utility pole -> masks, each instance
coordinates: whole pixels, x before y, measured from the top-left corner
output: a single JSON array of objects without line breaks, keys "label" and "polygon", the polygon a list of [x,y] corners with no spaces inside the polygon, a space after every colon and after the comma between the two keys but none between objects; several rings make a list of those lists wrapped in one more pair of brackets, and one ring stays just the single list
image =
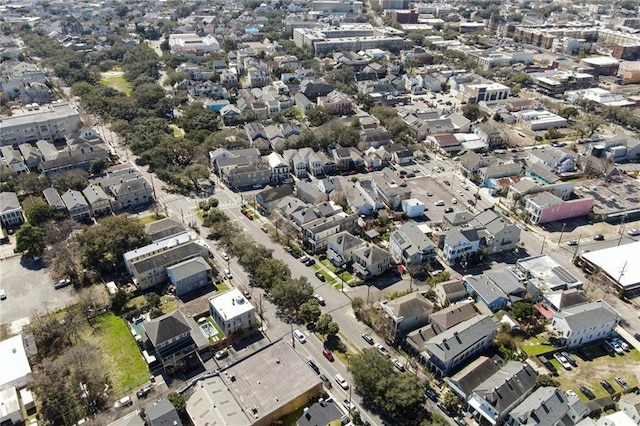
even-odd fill
[{"label": "utility pole", "polygon": [[543,240],[541,248],[540,255],[544,254],[543,253],[544,248],[546,241],[546,235],[543,239]]},{"label": "utility pole", "polygon": [[293,332],[293,322],[291,317],[289,317],[290,324],[291,328],[291,338],[293,347],[295,350],[295,340]]},{"label": "utility pole", "polygon": [[576,245],[576,249],[575,247],[574,253],[572,258],[575,259],[576,255],[577,257],[578,250],[580,245],[581,235],[579,235],[577,244]]},{"label": "utility pole", "polygon": [[560,236],[558,242],[558,246],[560,246],[562,239],[563,234],[565,229],[566,223],[563,223],[562,226],[562,228]]},{"label": "utility pole", "polygon": [[620,236],[618,240],[617,246],[619,246],[624,235],[625,220],[626,220],[627,215],[625,214],[622,219],[621,225],[619,231]]}]

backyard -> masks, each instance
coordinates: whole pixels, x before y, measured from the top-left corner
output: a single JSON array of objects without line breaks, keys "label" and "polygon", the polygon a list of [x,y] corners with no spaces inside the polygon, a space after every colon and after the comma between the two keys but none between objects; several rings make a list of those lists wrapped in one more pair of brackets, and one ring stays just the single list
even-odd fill
[{"label": "backyard", "polygon": [[104,366],[112,384],[112,395],[119,397],[141,385],[149,379],[149,370],[135,341],[129,329],[125,320],[111,313],[106,313],[92,319],[91,324],[87,324],[80,330],[80,338],[100,349],[102,353]]},{"label": "backyard", "polygon": [[560,381],[560,388],[565,391],[570,388],[577,393],[582,400],[588,400],[578,389],[582,386],[586,386],[594,392],[597,398],[609,395],[600,383],[601,379],[610,382],[618,393],[622,391],[621,386],[615,382],[615,377],[622,377],[628,384],[631,389],[640,382],[640,369],[629,367],[640,365],[640,352],[635,349],[622,355],[610,356],[597,344],[586,348],[593,357],[592,361],[584,361],[579,356],[573,355],[579,366],[569,371],[565,370],[553,357],[549,357],[550,361],[557,369],[559,374],[556,380]]},{"label": "backyard", "polygon": [[102,73],[99,83],[105,86],[110,87],[122,92],[128,96],[131,94],[132,90],[131,84],[124,78],[124,73],[120,68],[115,68],[110,71]]}]

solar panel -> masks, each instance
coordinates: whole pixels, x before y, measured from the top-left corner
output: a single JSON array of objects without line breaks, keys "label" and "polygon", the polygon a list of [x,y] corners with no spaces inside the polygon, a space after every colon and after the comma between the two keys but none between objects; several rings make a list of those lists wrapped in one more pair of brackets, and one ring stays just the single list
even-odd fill
[{"label": "solar panel", "polygon": [[573,283],[577,282],[577,279],[563,267],[561,266],[557,266],[552,268],[552,272],[566,283]]}]

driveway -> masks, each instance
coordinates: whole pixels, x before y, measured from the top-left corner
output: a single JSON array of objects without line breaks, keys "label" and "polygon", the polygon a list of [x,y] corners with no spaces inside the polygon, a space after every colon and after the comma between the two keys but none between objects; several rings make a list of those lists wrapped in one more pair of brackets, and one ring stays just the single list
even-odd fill
[{"label": "driveway", "polygon": [[0,261],[0,286],[6,291],[7,299],[0,302],[0,323],[9,324],[15,321],[30,317],[34,311],[53,311],[66,306],[74,301],[75,295],[72,285],[56,291],[47,269],[41,263],[35,264],[30,261],[26,261],[27,257],[13,256]]}]

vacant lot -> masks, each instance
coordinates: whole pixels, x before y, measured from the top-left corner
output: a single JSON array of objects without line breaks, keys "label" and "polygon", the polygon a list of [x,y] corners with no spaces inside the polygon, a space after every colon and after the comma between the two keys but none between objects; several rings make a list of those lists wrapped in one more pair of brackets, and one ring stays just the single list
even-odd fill
[{"label": "vacant lot", "polygon": [[621,386],[615,382],[615,377],[621,377],[628,383],[631,388],[638,385],[640,379],[640,352],[635,349],[622,355],[617,355],[613,357],[608,356],[601,347],[597,345],[588,348],[588,350],[594,357],[592,361],[585,361],[575,354],[574,355],[579,366],[570,371],[564,370],[560,364],[550,356],[551,361],[558,370],[559,374],[557,379],[560,383],[560,387],[564,390],[571,389],[575,391],[585,402],[587,399],[579,390],[580,386],[585,385],[594,391],[597,398],[609,395],[599,382],[604,379],[610,382],[618,393],[622,391]]},{"label": "vacant lot", "polygon": [[97,347],[101,350],[106,371],[112,382],[112,395],[119,397],[123,395],[147,381],[149,377],[149,370],[127,325],[125,320],[111,313],[106,313],[93,319],[91,325],[87,324],[81,332],[81,338]]},{"label": "vacant lot", "polygon": [[111,87],[123,93],[128,96],[132,93],[132,88],[130,84],[124,77],[124,72],[117,68],[107,72],[101,73],[101,78],[99,81],[99,83],[105,86]]}]

